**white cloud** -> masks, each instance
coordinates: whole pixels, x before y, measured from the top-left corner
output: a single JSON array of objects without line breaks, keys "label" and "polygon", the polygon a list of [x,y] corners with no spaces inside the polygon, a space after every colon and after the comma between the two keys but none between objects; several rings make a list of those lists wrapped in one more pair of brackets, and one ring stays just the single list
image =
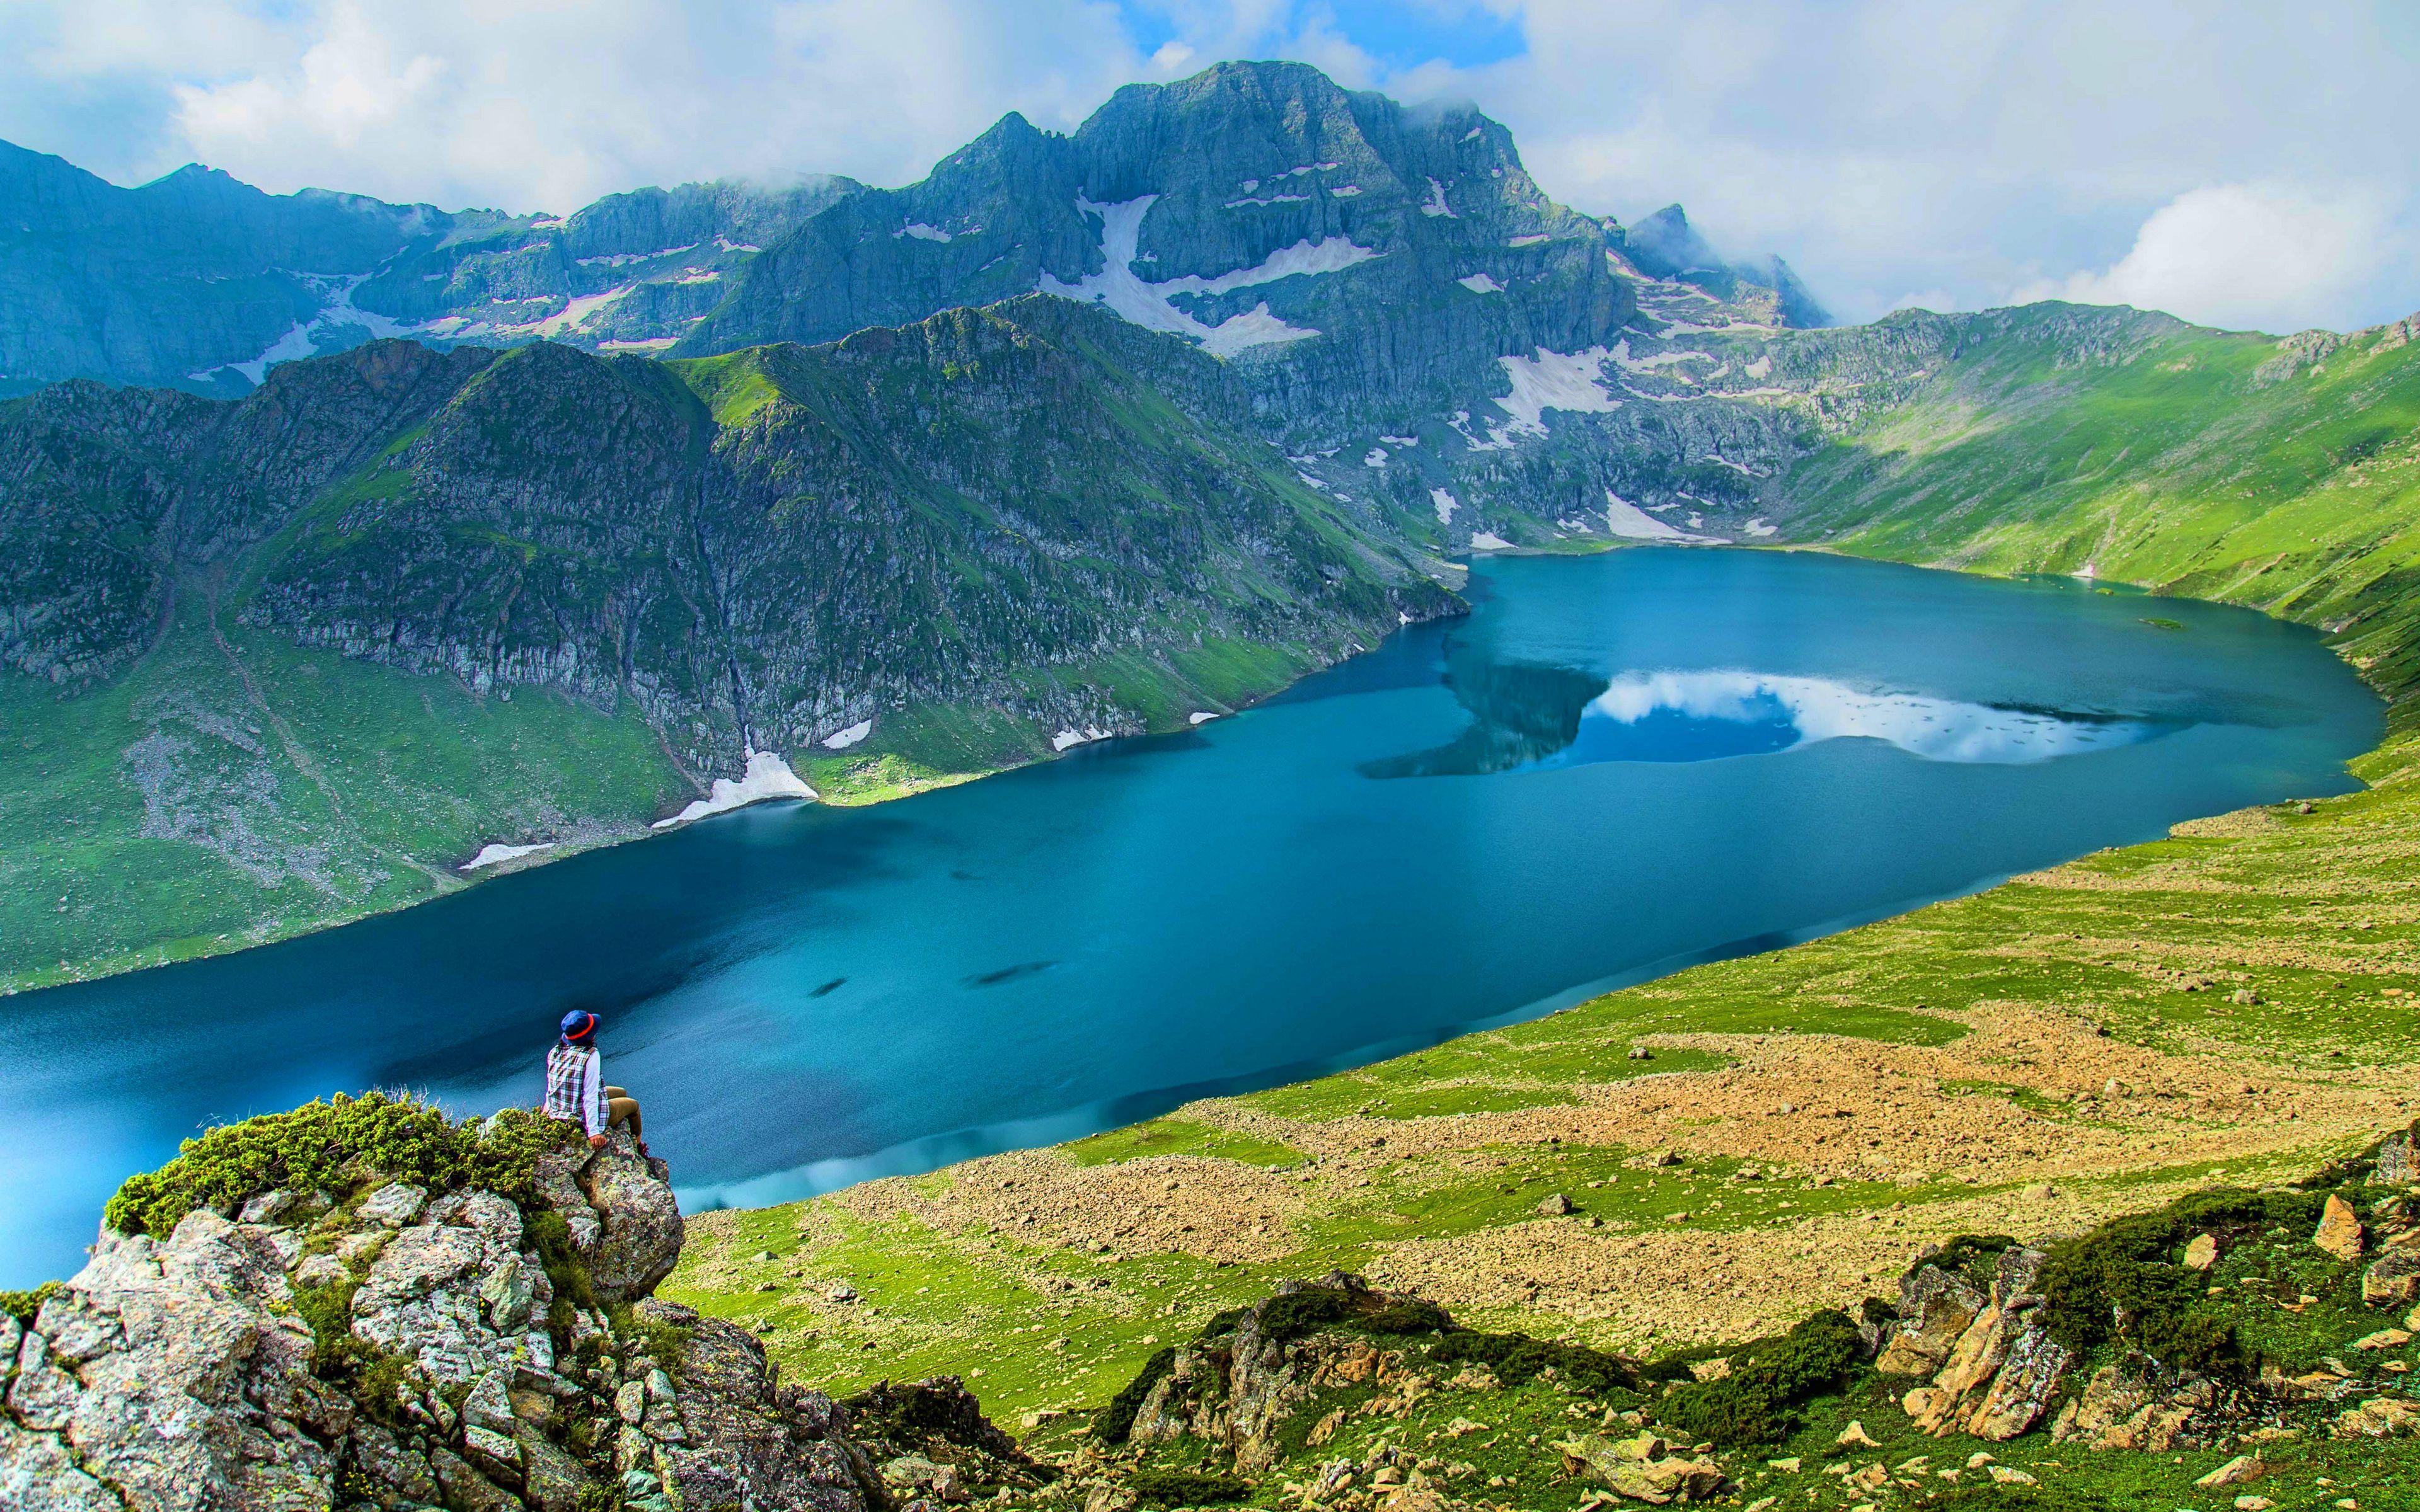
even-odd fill
[{"label": "white cloud", "polygon": [[2177,196],[2147,218],[2126,255],[2107,269],[2029,284],[2015,295],[2020,302],[2050,299],[2159,309],[2202,324],[2287,332],[2330,321],[2381,274],[2409,267],[2406,249],[2379,195],[2353,191],[2321,198],[2274,185],[2223,184],[2195,189]]},{"label": "white cloud", "polygon": [[[1865,319],[1904,301],[1980,308],[2032,282],[2114,265],[2156,209],[2198,187],[2230,183],[2294,183],[2321,204],[2369,194],[2392,224],[2416,220],[2410,142],[2420,135],[2420,92],[2408,87],[2420,49],[2420,10],[2344,0],[2242,0],[2221,9],[2182,0],[1978,0],[1947,8],[1923,0],[1848,0],[1820,8],[1784,0],[1522,0],[1527,54],[1466,75],[1459,85],[1512,127],[1542,186],[1583,209],[1634,218],[1674,199],[1727,252],[1781,252],[1839,315]],[[2370,323],[2420,306],[2420,276],[2404,267],[2337,285],[2319,315],[2331,326]]]}]

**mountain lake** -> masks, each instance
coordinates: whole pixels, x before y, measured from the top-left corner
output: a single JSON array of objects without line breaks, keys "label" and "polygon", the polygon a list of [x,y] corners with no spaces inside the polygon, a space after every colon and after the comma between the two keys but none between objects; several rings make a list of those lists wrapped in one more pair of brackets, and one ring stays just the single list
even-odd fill
[{"label": "mountain lake", "polygon": [[0,1011],[0,1092],[13,1148],[0,1169],[0,1287],[72,1272],[110,1191],[205,1126],[343,1090],[411,1087],[465,1114],[536,1101],[556,1019],[572,1006],[601,1012],[609,1077],[643,1099],[649,1136],[691,1208],[772,1202],[1139,1120],[1201,1096],[1269,1087],[1542,1013],[1693,963],[1792,943],[2244,805],[2350,790],[2344,764],[2381,737],[2381,704],[2313,633],[2246,611],[2067,579],[1993,579],[1807,554],[1659,547],[1583,558],[1497,557],[1474,564],[1469,618],[1419,626],[1258,706],[1180,733],[1101,742],[1040,765],[869,809],[769,804],[506,876],[427,904],[284,944],[12,997]]}]

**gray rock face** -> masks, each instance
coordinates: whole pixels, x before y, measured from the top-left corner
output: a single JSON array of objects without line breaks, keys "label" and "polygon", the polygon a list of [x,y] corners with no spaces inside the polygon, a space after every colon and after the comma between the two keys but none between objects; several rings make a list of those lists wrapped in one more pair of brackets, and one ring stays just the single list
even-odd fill
[{"label": "gray rock face", "polygon": [[592,1152],[556,1152],[542,1159],[537,1180],[551,1204],[566,1217],[574,1245],[601,1302],[626,1301],[648,1296],[676,1265],[683,1240],[683,1225],[662,1160],[642,1158],[625,1132],[616,1131],[606,1149]]},{"label": "gray rock face", "polygon": [[[311,1375],[312,1335],[287,1309],[283,1252],[269,1231],[197,1211],[165,1242],[104,1234],[90,1264],[48,1303],[18,1348],[6,1420],[0,1420],[0,1505],[32,1508],[54,1505],[207,1510],[228,1505],[302,1512],[326,1506],[337,1458],[330,1449],[351,1427],[353,1404]],[[34,1489],[23,1500],[7,1499],[18,1486]]]},{"label": "gray rock face", "polygon": [[[821,1394],[778,1384],[760,1346],[743,1331],[647,1295],[678,1256],[681,1225],[661,1168],[622,1142],[589,1160],[570,1151],[542,1183],[545,1204],[527,1212],[495,1192],[379,1188],[352,1210],[314,1213],[310,1203],[247,1201],[243,1211],[280,1217],[240,1224],[204,1209],[188,1214],[166,1241],[105,1233],[90,1263],[46,1303],[32,1329],[0,1318],[0,1512],[321,1512],[332,1506],[576,1512],[616,1495],[624,1506],[871,1512],[890,1504],[871,1460],[850,1439],[848,1414]],[[530,1224],[555,1205],[586,1237],[551,1276]],[[559,1293],[557,1277],[599,1301],[633,1301],[644,1330],[626,1337]],[[324,1281],[333,1251],[355,1254]]]}]

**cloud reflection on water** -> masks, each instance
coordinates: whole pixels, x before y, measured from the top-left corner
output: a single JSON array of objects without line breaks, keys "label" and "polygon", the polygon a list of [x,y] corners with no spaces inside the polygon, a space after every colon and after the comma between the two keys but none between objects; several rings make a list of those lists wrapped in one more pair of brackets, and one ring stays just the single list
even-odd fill
[{"label": "cloud reflection on water", "polygon": [[[1756,749],[1780,750],[1838,738],[1877,738],[1927,760],[2005,764],[2028,764],[2133,744],[2163,733],[2165,726],[2138,718],[2004,706],[1914,693],[1870,691],[1825,679],[1732,671],[1623,672],[1585,706],[1573,745],[1536,764],[1554,767],[1601,760],[1688,760]],[[1709,723],[1733,727],[1730,733],[1685,729]]]}]

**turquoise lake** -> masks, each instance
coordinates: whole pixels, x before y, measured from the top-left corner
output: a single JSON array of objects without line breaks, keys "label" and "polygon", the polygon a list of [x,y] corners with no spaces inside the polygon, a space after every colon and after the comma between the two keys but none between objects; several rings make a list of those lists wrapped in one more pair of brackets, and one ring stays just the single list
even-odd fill
[{"label": "turquoise lake", "polygon": [[0,1168],[0,1286],[72,1271],[110,1190],[203,1126],[344,1089],[411,1086],[466,1112],[535,1102],[554,1021],[574,1005],[603,1013],[609,1074],[644,1099],[651,1140],[692,1207],[775,1201],[1134,1120],[1201,1095],[1268,1086],[1539,1013],[1686,964],[1790,943],[2246,804],[2350,790],[2343,764],[2380,737],[2380,704],[2311,632],[2231,609],[2063,581],[1999,581],[1807,555],[1655,548],[1584,559],[1499,558],[1476,565],[1469,619],[1418,627],[1255,708],[1180,734],[1101,743],[1033,768],[868,810],[768,805],[500,879],[406,912],[250,952],[13,997],[0,1005],[0,1091],[13,1147]]}]

